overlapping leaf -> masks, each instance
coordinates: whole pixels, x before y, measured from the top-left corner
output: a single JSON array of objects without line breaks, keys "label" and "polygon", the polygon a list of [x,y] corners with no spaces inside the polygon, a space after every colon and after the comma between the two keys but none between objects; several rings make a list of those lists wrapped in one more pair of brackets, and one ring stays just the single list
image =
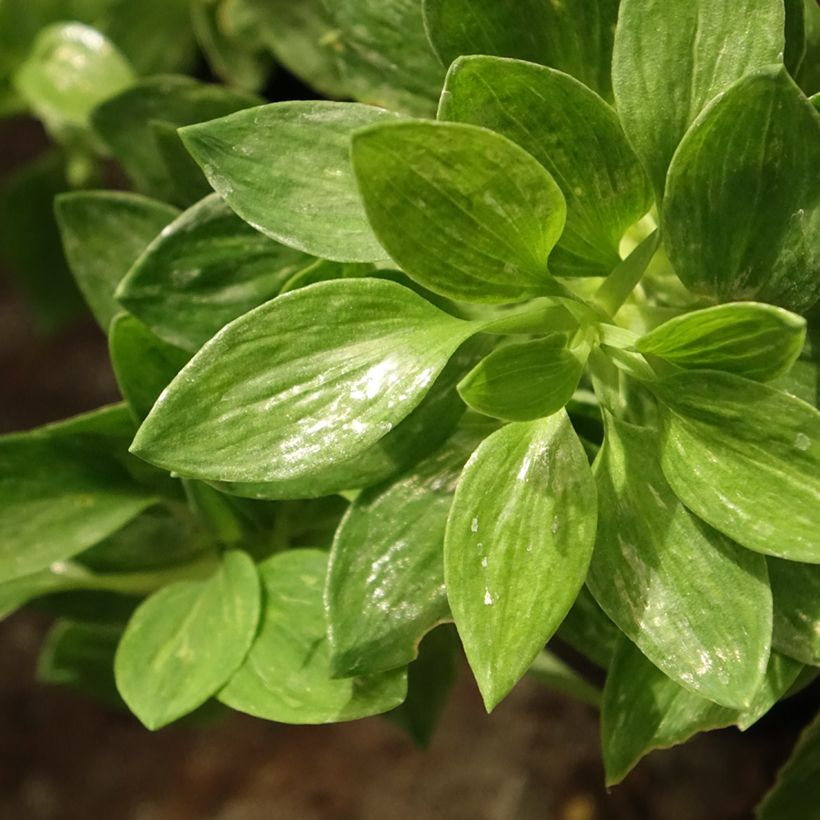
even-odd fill
[{"label": "overlapping leaf", "polygon": [[809,665],[820,666],[820,566],[769,558],[768,562],[774,605],[773,645],[780,651]]}]

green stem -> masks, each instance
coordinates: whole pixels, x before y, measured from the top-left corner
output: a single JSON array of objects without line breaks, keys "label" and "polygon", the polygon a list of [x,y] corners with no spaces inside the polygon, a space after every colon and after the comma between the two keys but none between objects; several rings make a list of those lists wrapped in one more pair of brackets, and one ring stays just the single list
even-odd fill
[{"label": "green stem", "polygon": [[593,297],[593,301],[609,316],[614,317],[620,308],[640,281],[659,246],[660,234],[656,229],[636,247],[629,256],[618,265],[607,278]]},{"label": "green stem", "polygon": [[595,708],[600,708],[602,695],[598,689],[579,676],[573,669],[550,652],[545,649],[536,657],[528,671],[531,676],[543,684],[552,689],[571,696]]}]

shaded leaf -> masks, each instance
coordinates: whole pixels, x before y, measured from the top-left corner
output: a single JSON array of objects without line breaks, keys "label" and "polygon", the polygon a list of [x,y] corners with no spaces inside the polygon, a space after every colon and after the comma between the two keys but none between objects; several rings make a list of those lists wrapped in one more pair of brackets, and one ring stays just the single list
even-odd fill
[{"label": "shaded leaf", "polygon": [[803,564],[769,557],[768,562],[774,605],[773,645],[780,651],[809,665],[820,666],[820,566]]}]

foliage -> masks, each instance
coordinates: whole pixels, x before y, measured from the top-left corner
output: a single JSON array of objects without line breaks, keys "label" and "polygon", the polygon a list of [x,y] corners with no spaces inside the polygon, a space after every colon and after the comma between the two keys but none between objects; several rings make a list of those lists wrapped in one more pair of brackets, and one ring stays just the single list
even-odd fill
[{"label": "foliage", "polygon": [[[69,152],[118,159],[137,192],[76,191],[56,201],[63,246],[80,290],[108,337],[123,404],[0,441],[0,612],[70,590],[87,597],[90,624],[67,613],[48,643],[43,674],[117,700],[105,660],[112,658],[119,695],[148,728],[157,728],[214,699],[240,711],[287,723],[323,723],[390,711],[420,741],[427,740],[452,680],[453,632],[434,628],[452,620],[489,711],[528,673],[601,708],[607,781],[617,784],[646,753],[722,725],[750,726],[820,666],[818,327],[820,288],[820,114],[816,107],[818,10],[797,0],[561,2],[529,0],[512,11],[491,0],[306,0],[299,4],[204,0],[196,4],[193,33],[232,88],[148,74],[132,41],[107,40],[89,21],[114,38],[117,3],[65,25],[21,15],[34,46],[28,53],[3,52],[7,80]],[[818,802],[816,720],[761,809],[761,818],[808,816]],[[334,100],[256,103],[266,51]],[[607,670],[604,693],[544,648],[555,636]],[[87,49],[61,95],[51,85],[68,48]]]}]

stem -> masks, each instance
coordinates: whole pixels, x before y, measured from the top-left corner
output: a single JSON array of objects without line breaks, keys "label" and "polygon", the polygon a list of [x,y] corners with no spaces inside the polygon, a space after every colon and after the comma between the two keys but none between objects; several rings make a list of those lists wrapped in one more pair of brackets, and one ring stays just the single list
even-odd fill
[{"label": "stem", "polygon": [[577,674],[573,669],[547,650],[543,650],[534,660],[528,671],[535,679],[552,689],[574,697],[583,702],[599,709],[601,705],[601,692]]},{"label": "stem", "polygon": [[660,234],[657,228],[634,249],[631,254],[615,268],[600,287],[593,298],[594,302],[610,316],[614,316],[632,292],[643,276],[659,245]]}]

